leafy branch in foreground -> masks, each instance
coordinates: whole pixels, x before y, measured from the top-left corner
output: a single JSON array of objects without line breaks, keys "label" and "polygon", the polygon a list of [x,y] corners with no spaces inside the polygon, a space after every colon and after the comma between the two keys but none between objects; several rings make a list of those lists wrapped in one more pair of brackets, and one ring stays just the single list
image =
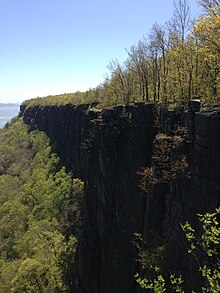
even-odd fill
[{"label": "leafy branch in foreground", "polygon": [[[200,285],[199,292],[205,293],[207,292],[212,293],[216,293],[220,292],[220,260],[219,256],[220,244],[220,224],[218,220],[220,213],[220,208],[217,208],[215,212],[211,213],[206,213],[203,215],[198,215],[200,221],[202,225],[202,231],[200,237],[188,222],[185,225],[181,225],[184,232],[187,240],[190,246],[188,251],[197,261],[198,265],[198,269],[201,274],[204,283]],[[177,277],[171,273],[167,279],[162,275],[159,268],[155,266],[154,271],[157,276],[153,279],[149,279],[146,277],[142,277],[138,274],[135,275],[135,279],[142,289],[152,289],[154,293],[165,292],[171,292],[184,293],[184,281],[182,277]],[[190,291],[195,293],[195,291]]]}]

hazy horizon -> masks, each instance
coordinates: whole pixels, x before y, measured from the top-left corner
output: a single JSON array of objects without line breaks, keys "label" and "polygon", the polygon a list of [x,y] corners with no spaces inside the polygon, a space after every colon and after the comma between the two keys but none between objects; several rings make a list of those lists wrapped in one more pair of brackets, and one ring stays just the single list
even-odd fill
[{"label": "hazy horizon", "polygon": [[12,105],[12,106],[16,105],[20,105],[20,103],[12,102],[14,103],[9,103],[5,102],[4,104],[4,102],[0,102],[0,106],[10,105],[8,106]]}]

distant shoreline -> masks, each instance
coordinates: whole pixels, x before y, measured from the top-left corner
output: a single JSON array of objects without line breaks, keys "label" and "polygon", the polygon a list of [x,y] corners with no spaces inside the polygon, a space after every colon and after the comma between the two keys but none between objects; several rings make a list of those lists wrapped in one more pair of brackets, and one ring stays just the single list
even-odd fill
[{"label": "distant shoreline", "polygon": [[18,103],[0,103],[0,107],[15,107],[16,105],[16,107],[21,105]]},{"label": "distant shoreline", "polygon": [[13,117],[15,117],[19,114],[20,106],[19,104],[8,103],[6,104],[0,103],[0,129],[4,127],[8,121],[9,122]]}]

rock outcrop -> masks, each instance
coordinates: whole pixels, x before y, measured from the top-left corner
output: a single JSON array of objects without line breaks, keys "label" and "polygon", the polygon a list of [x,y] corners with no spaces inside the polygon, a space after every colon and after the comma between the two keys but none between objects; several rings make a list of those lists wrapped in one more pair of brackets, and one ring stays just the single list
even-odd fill
[{"label": "rock outcrop", "polygon": [[140,291],[133,277],[138,268],[138,264],[135,260],[136,252],[132,243],[133,233],[143,233],[146,239],[151,231],[158,233],[167,240],[168,262],[170,268],[177,272],[181,270],[188,280],[196,285],[196,277],[192,278],[192,274],[195,270],[195,266],[183,251],[185,249],[184,238],[181,234],[180,224],[187,220],[195,223],[196,213],[211,211],[220,204],[220,115],[218,111],[207,113],[189,113],[182,115],[175,115],[171,113],[162,116],[161,129],[168,133],[175,128],[175,123],[179,123],[188,128],[191,139],[176,151],[187,156],[189,167],[185,174],[167,183],[156,184],[148,195],[139,188],[139,178],[137,173],[142,167],[154,164],[152,160],[153,149],[158,142],[159,138],[155,139],[158,129],[157,121],[153,104],[138,103],[127,107],[116,107],[112,109],[97,110],[88,105],[75,106],[71,105],[61,106],[22,108],[23,121],[32,129],[37,128],[45,132],[52,140],[55,149],[68,169],[73,171],[74,176],[79,177],[85,181],[85,205],[76,262],[76,273],[73,279],[73,292],[80,293],[132,293]]}]

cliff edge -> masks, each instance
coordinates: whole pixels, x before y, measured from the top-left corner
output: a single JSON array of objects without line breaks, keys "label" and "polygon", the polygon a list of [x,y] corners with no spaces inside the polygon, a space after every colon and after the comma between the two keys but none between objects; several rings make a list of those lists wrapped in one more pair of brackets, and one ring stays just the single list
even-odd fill
[{"label": "cliff edge", "polygon": [[[63,163],[75,176],[85,180],[85,202],[76,261],[76,273],[73,277],[73,287],[72,292],[105,293],[134,293],[140,290],[134,280],[134,275],[139,269],[138,264],[135,259],[137,253],[132,242],[134,233],[142,233],[147,240],[152,231],[161,235],[166,242],[168,263],[170,268],[177,272],[181,272],[196,288],[197,276],[192,276],[195,271],[195,264],[187,257],[187,253],[181,253],[185,247],[183,236],[179,225],[187,220],[195,223],[196,213],[211,211],[220,204],[220,111],[204,112],[189,112],[177,115],[173,112],[167,112],[158,119],[154,105],[150,103],[138,103],[130,106],[99,110],[89,105],[76,106],[72,105],[22,108],[21,110],[24,122],[29,125],[31,130],[36,128],[45,132],[51,138],[54,148],[61,158]],[[146,193],[141,190],[139,183],[140,177],[136,174],[143,167],[155,166],[153,154],[156,147],[161,141],[161,137],[157,135],[160,128],[168,136],[178,125],[188,130],[189,136],[174,152],[174,156],[184,154],[187,159],[187,171],[167,182],[160,182],[151,187],[150,191]]]}]

